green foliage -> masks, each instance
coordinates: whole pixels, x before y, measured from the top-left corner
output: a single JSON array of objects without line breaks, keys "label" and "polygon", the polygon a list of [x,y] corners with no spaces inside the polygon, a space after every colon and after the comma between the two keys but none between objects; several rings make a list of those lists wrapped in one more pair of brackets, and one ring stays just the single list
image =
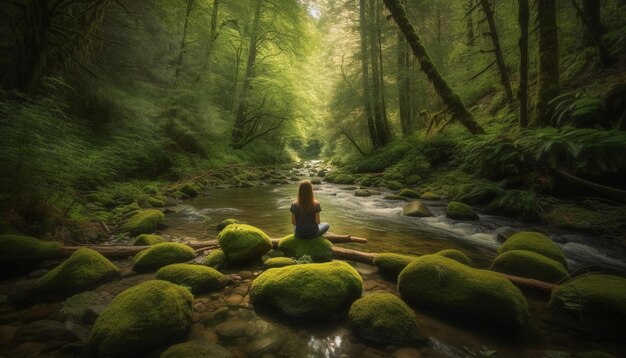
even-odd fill
[{"label": "green foliage", "polygon": [[40,240],[32,237],[7,234],[9,235],[0,235],[0,259],[5,260],[34,259],[48,259],[57,256],[61,251],[61,244],[57,242]]},{"label": "green foliage", "polygon": [[554,106],[553,122],[560,126],[566,124],[592,124],[599,122],[599,116],[603,115],[604,104],[602,99],[588,94],[583,90],[574,90],[565,92],[551,100],[550,104]]},{"label": "green foliage", "polygon": [[489,212],[500,215],[504,214],[508,216],[520,217],[525,219],[532,220],[537,218],[538,207],[537,202],[538,200],[537,195],[530,191],[518,190],[507,190],[490,202],[487,208]]}]

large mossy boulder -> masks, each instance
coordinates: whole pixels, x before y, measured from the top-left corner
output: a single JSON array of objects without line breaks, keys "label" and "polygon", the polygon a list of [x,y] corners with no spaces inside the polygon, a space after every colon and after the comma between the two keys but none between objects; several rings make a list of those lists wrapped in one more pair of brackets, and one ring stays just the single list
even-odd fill
[{"label": "large mossy boulder", "polygon": [[196,257],[195,250],[188,246],[180,243],[168,242],[156,244],[138,253],[133,259],[133,270],[137,272],[148,272],[155,271],[162,267],[172,264],[190,261]]},{"label": "large mossy boulder", "polygon": [[285,314],[292,317],[323,318],[346,308],[355,300],[361,296],[362,288],[362,279],[356,270],[347,263],[339,261],[295,265],[266,270],[253,281],[250,291],[250,296],[252,303],[266,306],[276,309]]},{"label": "large mossy boulder", "polygon": [[134,236],[142,234],[148,234],[153,232],[157,229],[164,219],[164,215],[161,211],[153,209],[136,212],[131,216],[120,226],[120,230]]},{"label": "large mossy boulder", "polygon": [[226,286],[228,279],[220,272],[212,268],[203,265],[179,263],[166,266],[159,269],[156,274],[157,279],[168,281],[179,285],[187,287],[195,294],[214,290],[218,290]]},{"label": "large mossy boulder", "polygon": [[150,280],[128,289],[116,296],[95,321],[89,340],[89,349],[92,354],[99,357],[133,357],[142,355],[159,347],[178,340],[184,337],[191,321],[193,296],[186,288],[161,280]]},{"label": "large mossy boulder", "polygon": [[420,195],[420,199],[430,201],[436,201],[441,199],[441,196],[433,192],[427,191],[429,192],[425,192]]},{"label": "large mossy boulder", "polygon": [[213,268],[217,270],[223,269],[227,267],[226,255],[223,250],[219,249],[215,249],[210,252],[204,259],[202,263],[206,266]]},{"label": "large mossy boulder", "polygon": [[165,242],[165,240],[162,236],[153,234],[141,234],[134,239],[132,243],[135,246],[149,246],[154,245],[158,243]]},{"label": "large mossy boulder", "polygon": [[160,355],[160,358],[234,358],[235,356],[227,349],[217,344],[206,342],[186,342],[171,346]]},{"label": "large mossy boulder", "polygon": [[[353,184],[356,182],[356,178],[354,176],[347,174],[338,174],[331,179],[334,180],[329,182],[332,182],[338,184]],[[326,179],[328,182],[328,175]]]},{"label": "large mossy boulder", "polygon": [[478,215],[474,212],[470,206],[461,202],[453,202],[455,201],[449,203],[446,211],[446,215],[448,218],[460,220],[477,220],[479,219]]},{"label": "large mossy boulder", "polygon": [[76,251],[66,260],[37,280],[32,291],[39,293],[67,295],[87,290],[93,288],[118,276],[119,272],[119,268],[103,256],[94,250],[87,248],[81,248]]},{"label": "large mossy boulder", "polygon": [[221,248],[224,252],[227,260],[229,264],[233,264],[240,263],[261,258],[267,252],[273,247],[269,236],[259,229],[253,226],[244,224],[232,224],[225,227],[218,236],[218,242]]},{"label": "large mossy boulder", "polygon": [[381,253],[376,255],[374,259],[374,264],[379,270],[383,274],[394,279],[396,279],[402,270],[413,260],[418,256],[414,256],[392,253]]},{"label": "large mossy boulder", "polygon": [[559,262],[535,252],[524,250],[511,250],[503,253],[496,257],[492,265],[492,269],[496,271],[516,276],[524,277],[552,283],[558,282],[567,277],[568,273],[564,266]]},{"label": "large mossy boulder", "polygon": [[626,337],[626,278],[617,276],[601,274],[589,274],[578,277],[556,287],[551,294],[550,306],[558,312],[575,320],[581,320],[583,324],[590,328],[600,330],[605,333],[614,336]]},{"label": "large mossy boulder", "polygon": [[186,183],[178,190],[183,193],[190,197],[194,197],[200,194],[200,188],[196,185],[192,183]]},{"label": "large mossy boulder", "polygon": [[331,261],[333,257],[332,243],[322,236],[309,239],[301,239],[292,234],[282,238],[279,242],[278,249],[287,255],[292,257],[299,258],[307,254],[315,262],[324,262]]},{"label": "large mossy boulder", "polygon": [[514,250],[525,250],[535,252],[559,262],[566,268],[568,267],[565,256],[560,248],[549,238],[543,234],[538,232],[518,232],[509,237],[498,249],[499,254]]},{"label": "large mossy boulder", "polygon": [[397,195],[409,198],[414,198],[416,199],[420,197],[420,194],[416,191],[412,189],[402,189]]},{"label": "large mossy boulder", "polygon": [[54,241],[46,241],[37,239],[33,237],[8,234],[0,235],[0,261],[32,259],[37,260],[43,260],[56,257],[60,254],[62,245],[58,242]]},{"label": "large mossy boulder", "polygon": [[298,264],[298,261],[292,258],[288,257],[272,257],[264,261],[264,267],[267,269],[272,268],[283,267]]},{"label": "large mossy boulder", "polygon": [[373,293],[357,300],[353,303],[349,311],[349,319],[348,324],[351,330],[359,337],[366,340],[378,343],[405,344],[414,343],[425,339],[422,335],[414,312],[406,303],[396,296],[390,293]]},{"label": "large mossy boulder", "polygon": [[520,290],[500,274],[491,271],[474,269],[449,258],[439,255],[424,255],[412,261],[400,274],[398,280],[398,287],[404,299],[411,303],[434,310],[451,317],[508,327],[520,327],[528,321],[528,303]]},{"label": "large mossy boulder", "polygon": [[455,249],[446,249],[438,252],[435,254],[439,255],[452,259],[466,265],[470,265],[472,262],[471,260],[466,254],[459,250]]},{"label": "large mossy boulder", "polygon": [[418,199],[409,203],[403,207],[403,215],[413,217],[432,217],[433,215],[431,211],[421,202]]},{"label": "large mossy boulder", "polygon": [[390,180],[391,181],[387,181],[385,186],[390,189],[393,190],[399,190],[405,187],[405,185],[398,181]]}]

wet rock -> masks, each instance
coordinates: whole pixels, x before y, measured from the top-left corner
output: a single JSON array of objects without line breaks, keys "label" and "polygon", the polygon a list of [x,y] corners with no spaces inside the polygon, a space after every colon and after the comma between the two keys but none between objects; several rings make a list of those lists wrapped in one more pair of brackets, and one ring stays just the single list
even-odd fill
[{"label": "wet rock", "polygon": [[292,234],[281,239],[279,242],[278,248],[287,255],[297,258],[307,255],[315,262],[322,262],[331,261],[333,257],[332,247],[332,243],[322,236],[308,239],[301,239]]},{"label": "wet rock", "polygon": [[241,285],[239,286],[238,286],[233,289],[233,293],[243,296],[248,293],[249,287],[250,286],[245,285]]},{"label": "wet rock", "polygon": [[509,227],[501,227],[497,229],[496,229],[494,233],[494,238],[497,242],[502,243],[503,243],[510,237],[517,232],[517,231]]},{"label": "wet rock", "polygon": [[396,358],[421,358],[421,354],[420,351],[414,348],[400,348],[395,351],[394,356]]},{"label": "wet rock", "polygon": [[397,194],[400,196],[406,197],[409,198],[413,198],[415,199],[420,197],[420,195],[417,191],[410,189],[403,189]]},{"label": "wet rock", "polygon": [[9,343],[14,339],[17,331],[17,327],[6,325],[2,325],[4,326],[0,326],[0,344],[4,344]]},{"label": "wet rock", "polygon": [[283,342],[282,337],[276,335],[272,335],[255,339],[246,346],[246,351],[249,355],[254,357],[258,357],[278,351],[281,347]]},{"label": "wet rock", "polygon": [[319,185],[321,184],[321,180],[319,179],[311,179],[311,184],[315,185]]},{"label": "wet rock", "polygon": [[21,316],[22,321],[27,322],[31,322],[48,318],[54,314],[58,312],[62,305],[54,303],[56,304],[37,304],[32,307]]},{"label": "wet rock", "polygon": [[448,218],[460,220],[477,220],[479,219],[478,215],[474,212],[470,206],[461,202],[449,202],[446,212],[446,215]]},{"label": "wet rock", "polygon": [[420,195],[420,199],[430,201],[436,201],[441,199],[441,196],[433,192],[426,192]]},{"label": "wet rock", "polygon": [[240,222],[239,220],[231,218],[224,220],[217,225],[216,228],[217,231],[220,232],[227,226],[233,224],[239,224]]},{"label": "wet rock", "polygon": [[356,186],[344,186],[340,187],[340,190],[345,190],[347,191],[356,190],[360,187]]},{"label": "wet rock", "polygon": [[83,316],[83,323],[88,324],[93,324],[104,310],[106,306],[92,306],[88,308],[87,308]]},{"label": "wet rock", "polygon": [[417,200],[410,203],[403,207],[403,215],[413,217],[432,217],[433,215],[427,207],[420,201]]},{"label": "wet rock", "polygon": [[202,265],[192,264],[180,263],[166,266],[157,271],[156,278],[160,280],[165,280],[182,286],[189,287],[192,293],[199,293],[214,290],[218,290],[227,285],[228,279],[221,273],[213,268]]},{"label": "wet rock", "polygon": [[36,342],[24,342],[15,348],[12,352],[12,356],[17,357],[40,357],[45,345],[44,343]]},{"label": "wet rock", "polygon": [[246,262],[252,260],[259,259],[272,248],[272,244],[268,235],[261,230],[253,226],[244,224],[232,224],[223,229],[218,236],[218,243],[225,254],[226,258],[229,263],[235,263]]},{"label": "wet rock", "polygon": [[133,270],[141,273],[146,272],[155,271],[165,266],[176,263],[186,262],[195,258],[196,256],[195,250],[188,246],[180,243],[170,242],[166,242],[153,245],[137,254],[133,259]]},{"label": "wet rock", "polygon": [[228,305],[236,305],[240,304],[243,300],[243,296],[236,294],[226,298],[225,303]]},{"label": "wet rock", "polygon": [[254,276],[252,272],[253,271],[244,270],[246,271],[241,271],[239,272],[239,276],[243,279],[252,279]]},{"label": "wet rock", "polygon": [[71,321],[67,321],[65,324],[67,330],[80,340],[84,342],[86,342],[88,339],[90,332],[90,330],[86,327],[76,322]]},{"label": "wet rock", "polygon": [[51,340],[75,340],[78,338],[69,330],[67,328],[65,324],[61,322],[52,320],[39,320],[20,327],[17,332],[16,340],[20,342],[33,341],[37,341],[39,342]]},{"label": "wet rock", "polygon": [[395,195],[387,195],[383,198],[386,200],[395,201],[406,201],[410,200],[408,198],[397,195],[393,194]]},{"label": "wet rock", "polygon": [[221,323],[215,326],[215,331],[219,336],[223,338],[230,339],[245,336],[249,334],[251,326],[245,321],[241,320],[234,320]]},{"label": "wet rock", "polygon": [[206,328],[203,324],[195,323],[190,326],[188,337],[188,340],[216,343],[218,342],[218,336],[210,329]]},{"label": "wet rock", "polygon": [[207,309],[205,305],[199,302],[197,302],[193,304],[193,307],[194,311],[199,312],[201,313],[206,311]]},{"label": "wet rock", "polygon": [[369,190],[363,189],[359,189],[354,192],[354,195],[358,197],[368,197],[372,195]]}]

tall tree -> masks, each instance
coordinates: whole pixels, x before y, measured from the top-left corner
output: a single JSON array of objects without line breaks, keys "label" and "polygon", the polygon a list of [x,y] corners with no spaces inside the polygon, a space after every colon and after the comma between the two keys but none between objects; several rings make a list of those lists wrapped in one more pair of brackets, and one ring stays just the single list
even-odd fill
[{"label": "tall tree", "polygon": [[374,148],[379,148],[382,146],[378,137],[373,115],[371,97],[370,92],[368,54],[367,35],[366,0],[360,0],[359,5],[359,23],[360,41],[363,88],[363,93],[362,97],[363,103],[364,113],[369,133],[371,143]]},{"label": "tall tree", "polygon": [[377,5],[377,0],[370,0],[370,14],[369,33],[372,76],[372,96],[371,100],[373,104],[375,126],[379,144],[383,146],[391,141],[391,136],[386,113],[384,95],[384,89],[382,59],[382,55],[380,45],[380,33],[379,29],[380,23],[380,16]]},{"label": "tall tree", "polygon": [[529,8],[529,0],[518,0],[519,5],[518,14],[518,23],[520,30],[519,42],[518,42],[520,53],[519,76],[520,77],[519,81],[518,98],[520,106],[520,116],[519,121],[520,127],[524,128],[528,126],[528,59],[529,61],[528,48],[529,18],[530,9]]},{"label": "tall tree", "polygon": [[546,126],[551,124],[554,108],[551,101],[560,94],[559,45],[557,32],[556,9],[555,0],[542,0],[536,2],[537,6],[538,38],[539,64],[539,70],[538,74],[536,106],[534,114],[534,126]]},{"label": "tall tree", "polygon": [[399,109],[399,114],[402,133],[405,137],[406,136],[412,133],[414,128],[413,119],[413,110],[411,100],[411,86],[412,82],[411,69],[411,59],[408,45],[402,33],[398,31],[397,58],[397,82]]},{"label": "tall tree", "polygon": [[409,21],[405,10],[399,0],[383,0],[386,6],[399,27],[400,30],[404,35],[414,54],[418,59],[420,63],[421,69],[425,74],[456,120],[466,127],[471,134],[484,134],[485,132],[481,125],[475,119],[473,115],[464,104],[458,94],[455,93],[433,63],[414,27]]},{"label": "tall tree", "polygon": [[475,41],[474,27],[473,18],[473,13],[472,9],[474,8],[474,0],[468,0],[468,2],[466,10],[466,17],[467,39],[467,45],[471,47],[472,46],[474,45]]},{"label": "tall tree", "polygon": [[184,55],[186,50],[189,25],[192,10],[193,10],[195,0],[187,0],[187,2],[184,20],[183,31],[179,48],[179,51],[176,62],[176,66],[174,80],[174,87],[176,87],[178,83],[181,71],[183,64]]},{"label": "tall tree", "polygon": [[602,39],[602,35],[607,31],[601,23],[600,10],[600,1],[583,1],[583,8],[581,8],[576,0],[571,1],[583,23],[585,30],[583,33],[583,41],[587,47],[595,45],[597,48],[600,61],[603,66],[608,67],[614,64],[617,60],[611,54],[609,49]]}]

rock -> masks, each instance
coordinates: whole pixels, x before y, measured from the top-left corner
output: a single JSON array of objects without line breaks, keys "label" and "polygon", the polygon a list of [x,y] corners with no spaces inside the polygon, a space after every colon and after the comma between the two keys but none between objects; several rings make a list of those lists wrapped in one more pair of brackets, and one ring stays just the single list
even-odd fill
[{"label": "rock", "polygon": [[469,266],[472,262],[471,260],[466,254],[459,250],[455,249],[446,249],[438,252],[435,254],[439,255],[452,259],[458,262]]},{"label": "rock", "polygon": [[356,178],[354,176],[347,174],[338,174],[338,175],[334,177],[334,181],[331,181],[326,178],[327,181],[336,183],[337,184],[353,184],[356,182]]},{"label": "rock", "polygon": [[0,261],[4,270],[6,262],[6,269],[11,270],[13,265],[20,265],[19,261],[28,260],[33,260],[41,262],[40,260],[57,257],[60,254],[62,245],[54,241],[43,241],[29,236],[11,235],[0,235]]},{"label": "rock", "polygon": [[323,177],[327,175],[325,174],[328,173],[324,170],[321,170],[317,172],[317,176],[319,177]]},{"label": "rock", "polygon": [[311,181],[311,184],[315,185],[319,185],[321,184],[321,180],[316,178],[314,179],[309,180]]},{"label": "rock", "polygon": [[45,345],[44,343],[36,342],[25,342],[16,347],[11,353],[13,357],[40,357],[43,349],[44,349]]},{"label": "rock", "polygon": [[215,249],[210,252],[204,259],[202,263],[206,266],[211,267],[217,270],[223,269],[227,267],[227,263],[225,254],[223,250],[219,249]]},{"label": "rock", "polygon": [[113,296],[105,292],[86,291],[67,298],[63,303],[60,311],[68,320],[72,320],[89,324],[93,323],[103,310],[112,300]]},{"label": "rock", "polygon": [[224,220],[217,225],[216,228],[217,231],[220,232],[227,226],[233,224],[239,224],[240,222],[239,220],[231,218]]},{"label": "rock", "polygon": [[246,353],[251,356],[256,357],[260,357],[278,351],[281,347],[283,343],[282,337],[274,335],[269,336],[261,337],[254,340],[246,345]]},{"label": "rock", "polygon": [[56,314],[60,309],[61,305],[57,303],[39,303],[41,304],[36,304],[26,311],[27,312],[20,313],[20,320],[23,322],[30,322],[39,320],[48,319]]},{"label": "rock", "polygon": [[332,313],[339,311],[347,307],[362,294],[362,279],[356,270],[347,263],[340,261],[334,261],[327,263],[318,263],[288,266],[265,271],[254,280],[250,289],[251,303],[265,305],[276,309],[287,315],[297,317],[320,318],[328,317]]},{"label": "rock", "polygon": [[494,233],[494,240],[502,244],[503,243],[514,234],[517,232],[509,227],[501,227],[497,229],[496,229]]},{"label": "rock", "polygon": [[400,196],[410,198],[420,198],[420,194],[416,191],[411,189],[403,189],[397,194]]},{"label": "rock", "polygon": [[398,297],[390,293],[373,293],[357,300],[353,303],[349,311],[349,319],[348,324],[351,330],[358,336],[363,339],[377,343],[406,344],[414,343],[425,339],[421,333],[415,314],[412,309],[408,306]]},{"label": "rock", "polygon": [[479,218],[477,214],[467,205],[461,202],[449,202],[446,212],[446,215],[448,218],[460,220],[478,220]]},{"label": "rock", "polygon": [[134,236],[137,235],[151,233],[157,229],[164,219],[164,215],[160,210],[151,209],[147,210],[140,211],[133,215],[128,218],[125,223],[120,226],[120,230]]},{"label": "rock", "polygon": [[307,255],[315,262],[324,262],[331,261],[333,257],[332,247],[332,243],[322,236],[309,239],[301,239],[292,234],[283,238],[279,241],[278,248],[287,255],[297,258]]},{"label": "rock", "polygon": [[474,269],[449,258],[439,255],[424,255],[413,260],[400,274],[398,280],[398,286],[403,298],[409,302],[441,312],[451,317],[515,328],[527,323],[529,315],[527,301],[521,291],[502,275],[491,271]]},{"label": "rock", "polygon": [[546,236],[538,232],[518,232],[505,241],[498,249],[499,254],[514,250],[525,250],[535,252],[559,262],[566,268],[568,267],[565,256],[560,248],[551,240]]},{"label": "rock", "polygon": [[441,199],[441,196],[435,193],[431,192],[426,192],[420,195],[420,199],[430,201],[436,201]]},{"label": "rock", "polygon": [[276,258],[271,258],[267,259],[264,263],[264,267],[267,269],[271,268],[282,267],[292,265],[294,265],[298,263],[295,259],[287,257],[274,257]]},{"label": "rock", "polygon": [[199,188],[195,185],[192,183],[185,183],[179,190],[190,197],[194,197],[198,195],[200,192],[200,188]]},{"label": "rock", "polygon": [[388,188],[392,190],[399,190],[403,188],[404,188],[404,184],[398,181],[390,180],[392,181],[387,181],[386,186]]},{"label": "rock", "polygon": [[64,323],[54,320],[39,320],[30,323],[19,328],[16,335],[16,340],[19,342],[33,341],[42,342],[52,340],[76,340],[77,338],[71,331],[67,329]]},{"label": "rock", "polygon": [[7,325],[3,325],[1,326],[0,327],[0,344],[6,344],[12,342],[15,337],[17,331],[16,327]]},{"label": "rock", "polygon": [[180,243],[168,242],[156,244],[138,253],[133,259],[133,270],[137,272],[149,272],[157,270],[162,267],[172,264],[190,261],[196,257],[195,250],[188,246]]},{"label": "rock", "polygon": [[40,270],[36,270],[29,273],[27,277],[30,278],[39,278],[46,274],[50,270],[42,269],[38,269]]},{"label": "rock", "polygon": [[225,299],[225,303],[228,305],[235,306],[241,304],[243,300],[243,296],[236,294],[231,296],[230,296]]},{"label": "rock", "polygon": [[160,358],[234,358],[235,356],[227,349],[214,343],[202,342],[203,343],[195,342],[186,342],[171,346],[165,351],[161,353]]},{"label": "rock", "polygon": [[244,224],[232,224],[224,228],[218,236],[218,242],[225,255],[226,259],[228,263],[239,263],[259,259],[272,248],[271,240],[268,235],[261,230],[253,226]]},{"label": "rock", "polygon": [[343,186],[338,189],[343,190],[349,191],[356,190],[360,187],[356,186]]},{"label": "rock", "polygon": [[83,317],[82,322],[89,325],[92,325],[97,319],[104,310],[106,306],[91,306],[85,310]]},{"label": "rock", "polygon": [[191,321],[193,296],[188,290],[180,286],[162,280],[150,280],[128,289],[119,294],[97,319],[93,327],[89,341],[89,348],[92,354],[102,357],[131,357],[141,355],[167,343],[172,342],[184,337]]},{"label": "rock", "polygon": [[408,198],[397,195],[393,194],[395,195],[387,195],[383,198],[386,200],[401,201],[406,201],[410,200]]},{"label": "rock", "polygon": [[162,236],[153,234],[142,234],[138,236],[133,240],[133,245],[136,246],[150,246],[158,243],[165,242],[165,240]]},{"label": "rock", "polygon": [[223,338],[230,339],[248,335],[250,325],[246,321],[240,320],[232,320],[225,322],[221,323],[215,326],[215,331],[219,336]]},{"label": "rock", "polygon": [[564,266],[559,262],[542,255],[535,252],[524,250],[511,250],[503,253],[496,257],[492,265],[492,269],[496,271],[508,274],[552,283],[556,283],[567,277],[568,273]]},{"label": "rock", "polygon": [[246,270],[241,270],[243,271],[239,271],[239,276],[244,279],[250,279],[254,278],[254,273],[253,275],[252,271]]},{"label": "rock", "polygon": [[368,197],[372,195],[369,191],[370,190],[363,189],[359,189],[354,192],[354,194],[355,196],[360,197]]},{"label": "rock", "polygon": [[550,300],[550,307],[558,313],[580,322],[588,328],[599,330],[605,334],[622,337],[626,337],[626,278],[611,275],[599,274],[587,274],[578,277],[556,287],[552,292]]},{"label": "rock", "polygon": [[212,330],[205,328],[203,324],[199,323],[196,323],[191,325],[187,339],[190,341],[209,342],[213,343],[217,343],[219,339],[215,333]]},{"label": "rock", "polygon": [[394,358],[421,358],[421,355],[422,356],[420,351],[414,348],[400,348],[395,351]]},{"label": "rock", "polygon": [[165,201],[154,197],[149,197],[147,198],[146,199],[146,203],[149,204],[150,207],[164,207],[165,205]]},{"label": "rock", "polygon": [[409,203],[403,207],[403,215],[413,217],[432,217],[433,215],[427,207],[420,201],[416,200]]},{"label": "rock", "polygon": [[413,260],[418,257],[416,256],[404,255],[392,253],[379,253],[374,259],[374,265],[376,265],[382,274],[391,277],[395,280],[402,270]]},{"label": "rock", "polygon": [[405,183],[409,185],[415,185],[421,181],[422,181],[422,177],[419,175],[411,175],[404,180]]},{"label": "rock", "polygon": [[103,256],[94,250],[87,248],[80,248],[72,254],[69,258],[37,280],[33,288],[33,292],[49,294],[69,294],[86,290],[95,287],[116,277],[119,275],[120,269]]},{"label": "rock", "polygon": [[228,283],[228,279],[220,272],[212,268],[206,266],[193,264],[178,263],[165,266],[159,269],[156,274],[157,279],[168,281],[182,286],[190,288],[192,293],[196,294],[212,290],[217,290],[223,288]]}]

